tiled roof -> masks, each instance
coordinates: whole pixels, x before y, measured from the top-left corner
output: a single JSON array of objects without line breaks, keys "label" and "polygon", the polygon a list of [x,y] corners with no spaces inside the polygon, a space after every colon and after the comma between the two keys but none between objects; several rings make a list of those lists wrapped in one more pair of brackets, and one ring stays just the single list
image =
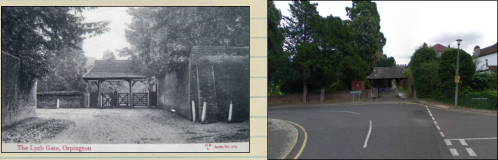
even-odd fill
[{"label": "tiled roof", "polygon": [[488,66],[490,68],[488,69],[494,72],[498,71],[497,70],[497,66],[496,65],[490,66],[492,65]]},{"label": "tiled roof", "polygon": [[486,48],[480,50],[480,52],[479,57],[487,55],[493,53],[497,52],[497,45],[498,43],[495,43],[495,44]]},{"label": "tiled roof", "polygon": [[403,71],[398,67],[375,67],[373,71],[366,79],[395,79],[399,78],[400,79],[404,79],[409,78],[402,73]]},{"label": "tiled roof", "polygon": [[146,78],[146,76],[140,75],[133,72],[133,67],[135,66],[132,60],[95,60],[94,66],[89,72],[85,74],[82,78],[86,80],[91,79],[141,79]]},{"label": "tiled roof", "polygon": [[448,48],[438,43],[439,44],[434,45],[433,48],[434,48],[436,52],[444,52],[447,48],[448,50]]}]

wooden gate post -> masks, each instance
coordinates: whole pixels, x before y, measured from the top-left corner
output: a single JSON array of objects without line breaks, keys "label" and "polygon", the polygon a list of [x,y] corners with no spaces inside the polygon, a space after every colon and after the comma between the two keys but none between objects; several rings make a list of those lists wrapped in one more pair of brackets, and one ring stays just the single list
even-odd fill
[{"label": "wooden gate post", "polygon": [[102,81],[100,80],[98,80],[98,90],[97,103],[97,107],[101,108],[100,107],[102,106],[101,93],[101,87]]}]

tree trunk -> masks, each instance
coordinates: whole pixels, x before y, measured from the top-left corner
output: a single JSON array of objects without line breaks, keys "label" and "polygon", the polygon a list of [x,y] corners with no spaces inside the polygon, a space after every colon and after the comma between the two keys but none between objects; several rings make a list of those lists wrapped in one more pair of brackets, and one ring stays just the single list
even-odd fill
[{"label": "tree trunk", "polygon": [[307,88],[306,79],[306,75],[304,71],[303,72],[304,79],[303,82],[303,103],[306,103],[307,101]]},{"label": "tree trunk", "polygon": [[322,87],[321,89],[320,98],[320,102],[323,102],[324,101],[325,93],[325,87]]}]

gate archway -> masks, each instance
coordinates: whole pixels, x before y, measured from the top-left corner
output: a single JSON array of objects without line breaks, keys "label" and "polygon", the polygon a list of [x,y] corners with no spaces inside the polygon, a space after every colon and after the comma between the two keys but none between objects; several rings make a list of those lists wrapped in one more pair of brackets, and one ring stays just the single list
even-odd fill
[{"label": "gate archway", "polygon": [[[403,74],[401,69],[397,67],[374,67],[374,69],[372,73],[365,79],[369,80],[373,80],[377,85],[377,92],[375,93],[375,97],[377,98],[381,96],[381,95],[385,97],[389,97],[393,96],[398,95],[399,89],[399,83],[402,79],[406,79],[409,77],[407,77]],[[383,81],[381,80],[388,80],[390,84],[394,79],[396,82],[396,89],[386,88],[379,88],[379,81]]]},{"label": "gate archway", "polygon": [[[87,90],[90,94],[90,107],[126,107],[145,106],[149,107],[151,99],[149,92],[150,88],[148,83],[145,83],[145,89],[140,93],[133,93],[133,87],[137,81],[145,82],[148,78],[146,76],[138,74],[134,72],[135,61],[129,60],[96,60],[93,68],[82,77],[87,83]],[[128,92],[118,91],[109,91],[102,88],[102,84],[105,82],[116,82],[122,83],[124,81],[128,82]],[[91,89],[92,85],[97,89]]]}]

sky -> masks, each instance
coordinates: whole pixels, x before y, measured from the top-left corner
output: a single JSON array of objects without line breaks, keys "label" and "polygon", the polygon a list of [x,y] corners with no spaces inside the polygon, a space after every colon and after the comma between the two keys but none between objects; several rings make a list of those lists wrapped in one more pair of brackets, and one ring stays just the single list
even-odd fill
[{"label": "sky", "polygon": [[110,21],[109,27],[109,31],[103,34],[89,38],[84,40],[82,49],[87,57],[92,57],[96,59],[101,59],[103,55],[104,51],[108,50],[113,52],[118,60],[123,60],[127,57],[119,57],[115,49],[121,49],[125,47],[130,47],[130,45],[127,41],[125,35],[125,30],[131,22],[132,17],[126,13],[127,7],[99,7],[92,10],[87,10],[82,13],[82,16],[85,17],[85,22]]},{"label": "sky", "polygon": [[[408,64],[411,56],[418,47],[422,46],[424,42],[431,46],[438,43],[445,46],[449,45],[453,48],[458,47],[456,39],[462,39],[460,48],[472,55],[475,46],[479,45],[481,49],[492,45],[498,42],[497,33],[497,1],[440,1],[436,2],[432,1],[383,1],[377,2],[373,1],[377,4],[377,8],[381,19],[380,23],[381,29],[387,41],[383,49],[384,53],[389,57],[391,56],[395,58],[397,64]],[[317,10],[321,16],[325,17],[331,15],[340,17],[342,20],[349,19],[346,15],[345,7],[351,7],[351,1],[334,1],[328,2],[320,1],[318,3]],[[275,7],[281,11],[283,16],[290,16],[288,1],[276,1]]]}]

